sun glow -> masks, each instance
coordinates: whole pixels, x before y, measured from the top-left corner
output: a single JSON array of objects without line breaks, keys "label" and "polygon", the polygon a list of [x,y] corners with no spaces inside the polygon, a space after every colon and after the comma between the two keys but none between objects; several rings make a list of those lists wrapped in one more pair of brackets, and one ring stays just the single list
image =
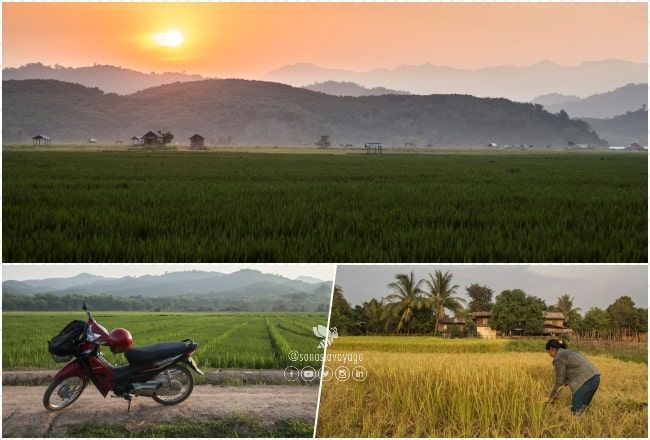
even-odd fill
[{"label": "sun glow", "polygon": [[167,31],[162,33],[157,33],[153,35],[153,39],[158,45],[168,47],[177,47],[182,43],[184,39],[183,35],[179,31],[174,29],[171,29]]}]

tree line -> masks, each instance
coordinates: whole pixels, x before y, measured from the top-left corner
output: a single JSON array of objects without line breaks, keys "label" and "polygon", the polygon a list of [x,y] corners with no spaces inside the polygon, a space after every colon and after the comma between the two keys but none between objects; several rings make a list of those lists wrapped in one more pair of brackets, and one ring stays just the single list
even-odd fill
[{"label": "tree line", "polygon": [[328,308],[327,299],[303,293],[298,293],[266,298],[216,298],[203,296],[189,295],[149,298],[141,296],[120,297],[109,295],[91,295],[71,294],[60,296],[50,293],[29,295],[12,294],[3,294],[2,303],[4,311],[71,311],[80,310],[82,302],[86,301],[93,310],[128,311],[273,311],[296,311],[327,312]]},{"label": "tree line", "polygon": [[464,289],[469,301],[459,295],[460,286],[453,283],[453,273],[437,270],[419,281],[413,274],[396,274],[394,281],[387,285],[388,295],[379,299],[371,299],[353,307],[346,299],[342,287],[335,285],[332,303],[331,326],[337,328],[339,334],[348,335],[426,334],[435,335],[440,334],[438,323],[450,313],[456,317],[467,318],[462,327],[453,325],[445,334],[452,336],[476,336],[476,328],[472,318],[476,312],[491,312],[489,325],[503,334],[512,334],[515,330],[520,334],[538,334],[544,325],[543,312],[562,312],[565,318],[564,325],[576,332],[593,333],[604,335],[647,332],[647,308],[638,308],[629,296],[621,296],[605,309],[593,307],[582,314],[580,308],[574,306],[574,298],[567,294],[561,295],[554,304],[547,305],[545,301],[520,289],[505,290],[494,296],[495,292],[487,286],[475,282]]}]

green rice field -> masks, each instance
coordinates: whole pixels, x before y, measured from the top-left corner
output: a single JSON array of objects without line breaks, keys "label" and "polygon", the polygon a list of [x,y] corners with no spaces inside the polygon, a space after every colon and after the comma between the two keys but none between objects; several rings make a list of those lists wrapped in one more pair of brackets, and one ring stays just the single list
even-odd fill
[{"label": "green rice field", "polygon": [[123,151],[68,152],[18,151],[8,149],[3,154],[3,257],[5,262],[448,262],[647,262],[647,154],[617,154],[609,152],[537,152],[533,153],[483,152],[420,154],[271,154],[232,152],[145,152]]},{"label": "green rice field", "polygon": [[[98,312],[93,314],[96,320],[110,330],[117,327],[128,328],[134,339],[134,347],[161,342],[174,341],[190,338],[200,345],[194,357],[201,368],[284,368],[290,365],[299,367],[309,365],[319,369],[320,361],[295,362],[289,361],[288,352],[294,350],[302,353],[318,355],[323,351],[318,347],[320,340],[313,334],[312,327],[320,324],[327,325],[327,313],[274,312],[270,313],[154,313],[128,312]],[[86,319],[82,312],[3,312],[2,327],[3,333],[2,360],[3,370],[60,368],[62,364],[54,362],[47,349],[47,342],[73,319]],[[125,364],[127,360],[120,354],[115,355],[105,348],[101,352],[114,363]]]}]

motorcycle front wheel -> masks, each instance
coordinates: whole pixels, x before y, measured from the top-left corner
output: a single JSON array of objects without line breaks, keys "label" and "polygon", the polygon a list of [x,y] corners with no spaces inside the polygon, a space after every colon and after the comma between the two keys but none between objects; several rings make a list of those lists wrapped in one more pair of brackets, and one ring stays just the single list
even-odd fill
[{"label": "motorcycle front wheel", "polygon": [[193,376],[187,367],[181,364],[175,364],[165,369],[152,380],[162,382],[163,386],[160,390],[151,397],[157,402],[164,405],[174,405],[183,401],[189,397],[193,390],[194,384]]},{"label": "motorcycle front wheel", "polygon": [[52,383],[48,386],[43,398],[43,404],[46,409],[50,411],[58,411],[63,409],[72,404],[82,393],[88,383],[87,379],[83,379],[75,376],[59,380]]}]

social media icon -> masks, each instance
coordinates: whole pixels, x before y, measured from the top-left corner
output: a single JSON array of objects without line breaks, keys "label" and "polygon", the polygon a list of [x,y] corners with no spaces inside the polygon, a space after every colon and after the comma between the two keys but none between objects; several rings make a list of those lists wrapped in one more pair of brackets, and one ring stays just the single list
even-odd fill
[{"label": "social media icon", "polygon": [[340,381],[347,381],[350,375],[350,372],[348,368],[344,366],[339,366],[335,371],[335,377]]},{"label": "social media icon", "polygon": [[305,381],[313,381],[316,377],[316,371],[313,367],[309,366],[302,368],[302,379]]},{"label": "social media icon", "polygon": [[353,369],[352,374],[352,378],[356,381],[364,381],[367,377],[367,370],[362,366],[357,366]]},{"label": "social media icon", "polygon": [[285,368],[284,375],[285,379],[289,381],[297,381],[300,376],[300,372],[297,368],[293,366],[288,366],[290,367]]},{"label": "social media icon", "polygon": [[326,366],[325,366],[321,372],[321,376],[324,381],[328,381],[332,379],[333,375],[333,371],[330,367]]}]

